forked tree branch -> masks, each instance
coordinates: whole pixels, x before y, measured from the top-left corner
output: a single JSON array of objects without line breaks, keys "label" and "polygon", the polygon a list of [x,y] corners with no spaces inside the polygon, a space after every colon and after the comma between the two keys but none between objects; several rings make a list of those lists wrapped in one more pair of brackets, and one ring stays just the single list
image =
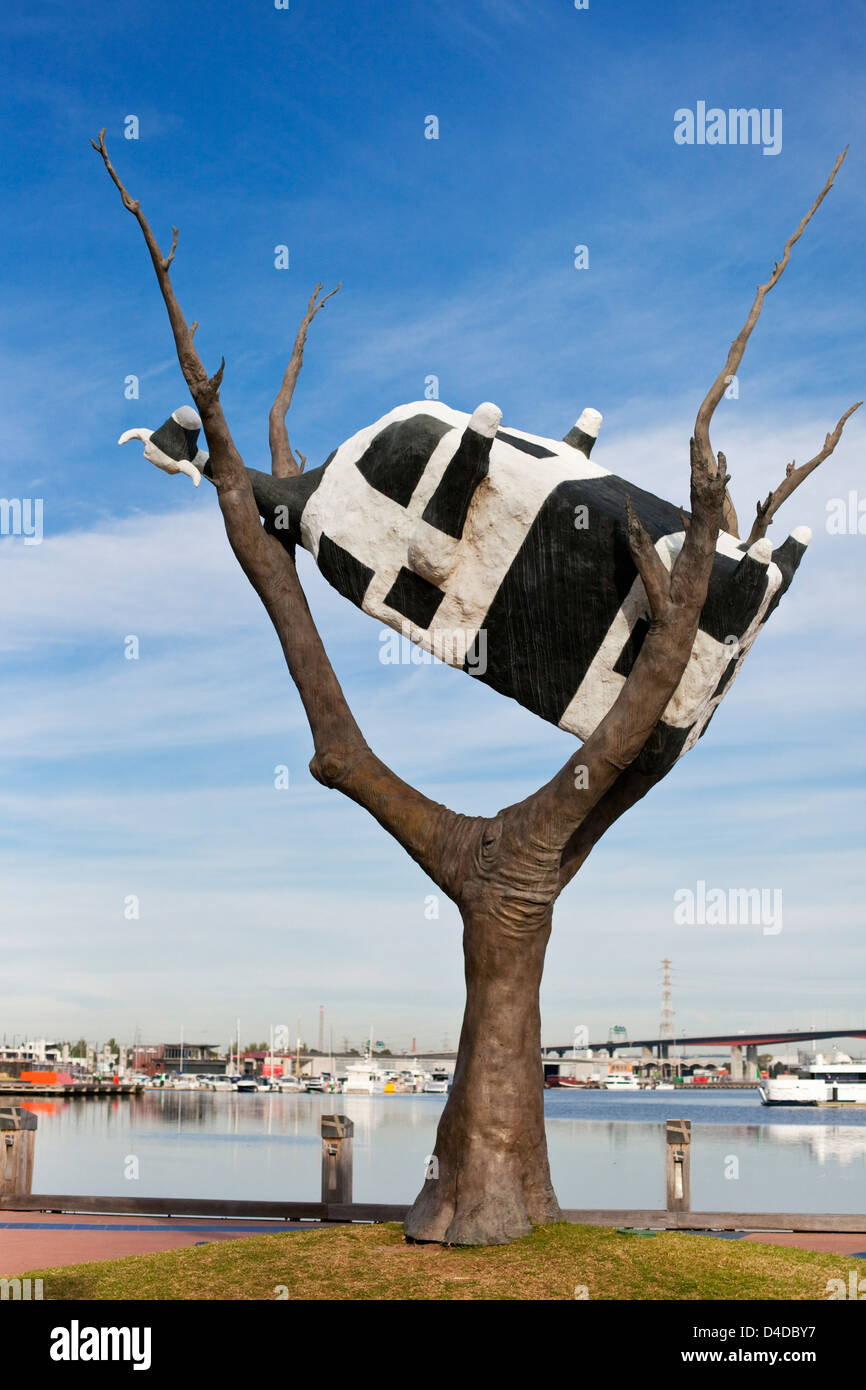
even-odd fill
[{"label": "forked tree branch", "polygon": [[[742,360],[751,333],[760,315],[765,296],[778,280],[789,262],[791,250],[829,190],[847,152],[847,147],[838,157],[820,194],[785,245],[783,255],[766,283],[759,286],[746,323],[731,347],[724,367],[707,394],[699,410],[691,446],[692,498],[707,486],[713,466],[709,430],[714,411]],[[562,858],[561,883],[563,888],[577,872],[594,846],[612,824],[646,794],[664,774],[645,774],[630,765],[615,780],[605,783],[601,797],[593,799],[588,811],[578,822],[565,847]],[[758,503],[758,514],[745,548],[763,536],[779,506],[809,474],[836,448],[847,420],[862,402],[857,402],[843,416],[817,456],[799,468],[790,465],[785,479],[763,504]],[[697,513],[693,510],[691,519],[682,514],[687,540],[674,567],[671,582],[672,597],[675,604],[687,595],[695,581],[694,563],[687,551]],[[720,479],[726,474],[726,457],[719,451],[717,469]],[[699,525],[704,526],[705,509],[701,507]],[[729,504],[726,500],[723,505],[723,517]]]},{"label": "forked tree branch", "polygon": [[174,230],[171,255],[164,257],[140,206],[123,185],[108,156],[103,129],[98,141],[92,141],[124,203],[138,222],[152,260],[173,333],[180,367],[200,414],[210,453],[210,464],[230,545],[276,629],[291,676],[298,690],[310,725],[316,752],[310,766],[314,776],[325,785],[335,787],[369,811],[445,891],[454,894],[454,859],[442,846],[459,841],[467,821],[408,786],[369,749],[349,707],[312,618],[292,558],[278,540],[264,531],[244,463],[233,441],[218,395],[225,361],[213,377],[207,376],[170,280],[169,271],[178,240]]},{"label": "forked tree branch", "polygon": [[857,401],[843,414],[833,431],[827,434],[822,449],[811,459],[798,467],[794,461],[786,467],[786,476],[777,487],[769,492],[764,502],[757,501],[755,519],[748,537],[747,546],[766,535],[767,530],[780,506],[803,481],[828,457],[833,453],[840,440],[845,424],[851,415],[862,405],[862,401]]},{"label": "forked tree branch", "polygon": [[754,300],[743,328],[732,343],[724,366],[709,390],[699,409],[695,426],[695,438],[700,449],[705,454],[711,454],[709,430],[713,414],[733,376],[737,373],[750,336],[760,315],[766,294],[775,286],[788,264],[791,251],[832,186],[837,172],[846,156],[847,146],[837,158],[824,186],[809,210],[785,244],[781,259],[774,264],[773,270],[766,283],[758,285]]},{"label": "forked tree branch", "polygon": [[620,817],[647,794],[667,773],[644,773],[633,765],[622,772],[605,794],[595,805],[571,837],[562,856],[561,871],[561,887],[565,887],[577,873],[597,842]]},{"label": "forked tree branch", "polygon": [[659,555],[651,539],[633,509],[631,498],[626,495],[626,527],[630,551],[647,596],[652,618],[658,621],[667,616],[671,601],[671,576]]},{"label": "forked tree branch", "polygon": [[297,453],[302,462],[299,466],[290,446],[286,424],[286,419],[302,364],[307,331],[313,319],[325,304],[341,287],[341,281],[334,289],[320,299],[316,298],[322,289],[321,283],[317,284],[310,298],[307,310],[301,321],[290,358],[286,368],[280,388],[269,413],[269,440],[272,463],[272,475],[281,477],[292,476],[302,472],[306,459],[304,455]]},{"label": "forked tree branch", "polygon": [[[562,843],[561,886],[565,885],[609,825],[645,794],[652,782],[631,767],[676,690],[690,657],[708,587],[720,525],[737,521],[727,490],[728,478],[724,453],[714,456],[709,433],[714,411],[741,362],[766,296],[786,269],[792,248],[831,187],[848,147],[838,157],[821,192],[788,241],[766,284],[759,285],[745,325],[732,344],[725,363],[697,412],[694,435],[690,441],[691,517],[684,517],[685,540],[671,570],[668,589],[648,551],[655,549],[628,507],[627,532],[632,556],[647,593],[652,615],[651,625],[627,679],[614,704],[579,751],[543,789],[510,811],[524,815],[530,806],[533,840],[544,847]],[[802,477],[821,461],[819,457],[803,467]],[[829,435],[825,450],[830,453],[838,440]],[[799,476],[788,488],[787,494],[802,480]],[[833,434],[840,434],[846,415]]]},{"label": "forked tree branch", "polygon": [[169,270],[177,247],[178,230],[173,228],[172,249],[169,257],[164,257],[137,200],[133,199],[122,183],[108,156],[104,127],[97,141],[90,140],[92,147],[101,155],[107,171],[119,192],[124,206],[137,220],[151,258],[168,315],[182,372],[201,416],[210,448],[215,481],[220,489],[231,486],[249,494],[249,502],[257,518],[257,513],[243,463],[235,447],[219,402],[219,389],[224,368],[224,359],[215,376],[209,377],[193,344],[193,333],[187,324],[178,302],[170,279]]},{"label": "forked tree branch", "polygon": [[739,538],[739,523],[737,514],[730,493],[726,489],[722,518],[722,529],[735,537]]},{"label": "forked tree branch", "polygon": [[[655,550],[642,527],[627,523],[629,542],[635,564],[648,590],[651,612],[650,626],[634,664],[617,699],[578,752],[544,787],[506,813],[526,820],[533,843],[547,850],[556,848],[563,856],[573,835],[623,773],[635,761],[677,689],[693,647],[713,565],[728,478],[722,453],[717,461],[701,454],[694,439],[690,440],[692,513],[683,544],[670,574],[661,575],[648,553]],[[664,567],[656,553],[657,566]]]}]

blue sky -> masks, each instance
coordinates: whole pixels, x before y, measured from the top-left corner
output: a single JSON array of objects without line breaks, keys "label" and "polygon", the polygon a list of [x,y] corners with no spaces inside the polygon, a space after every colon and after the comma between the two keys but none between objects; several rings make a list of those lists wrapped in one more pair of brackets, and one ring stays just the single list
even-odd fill
[{"label": "blue sky", "polygon": [[[312,285],[344,285],[315,322],[289,425],[310,465],[438,375],[441,399],[464,411],[490,398],[513,426],[559,438],[586,404],[605,413],[597,462],[676,502],[686,501],[688,437],[696,410],[765,275],[846,142],[850,156],[767,305],[740,374],[740,396],[718,408],[713,441],[725,450],[741,517],[865,390],[863,12],[852,4],[660,4],[497,0],[427,3],[241,0],[231,4],[46,4],[3,20],[4,275],[2,352],[3,496],[44,499],[44,543],[0,537],[0,685],[4,772],[0,793],[4,942],[0,1033],[173,1036],[227,1038],[239,1014],[246,1038],[300,1016],[311,1037],[323,1002],[337,1038],[361,1039],[369,1023],[392,1044],[455,1042],[463,1003],[459,921],[448,903],[432,922],[423,914],[430,883],[364,813],[309,779],[310,740],[266,617],[227,549],[212,491],[163,474],[114,442],[125,428],[156,425],[187,398],[146,251],[88,142],[104,126],[116,165],[167,248],[172,222],[181,229],[173,280],[208,366],[227,358],[223,403],[248,465],[266,466],[267,411]],[[660,957],[673,958],[678,1029],[862,1023],[864,536],[827,534],[827,502],[862,488],[866,426],[855,416],[837,452],[783,509],[772,535],[810,524],[815,540],[792,588],[701,745],[605,839],[559,904],[543,992],[545,1038],[656,1026]],[[530,791],[567,758],[574,741],[447,667],[382,667],[378,626],[329,591],[303,556],[303,575],[335,665],[371,743],[407,779],[459,809],[489,813]],[[783,889],[784,930],[674,926],[673,893],[702,879],[711,885]],[[782,110],[782,148],[675,144],[674,111],[697,105]],[[290,767],[289,790],[273,788],[275,764]],[[123,900],[140,897],[141,919],[124,921]],[[140,637],[140,660],[123,659],[126,635]],[[290,247],[290,269],[273,267],[278,244]],[[575,245],[589,247],[589,268],[574,269]],[[128,375],[140,378],[140,399],[123,398]],[[139,117],[139,140],[123,138],[128,115]],[[439,117],[439,140],[423,138],[428,115]]]}]

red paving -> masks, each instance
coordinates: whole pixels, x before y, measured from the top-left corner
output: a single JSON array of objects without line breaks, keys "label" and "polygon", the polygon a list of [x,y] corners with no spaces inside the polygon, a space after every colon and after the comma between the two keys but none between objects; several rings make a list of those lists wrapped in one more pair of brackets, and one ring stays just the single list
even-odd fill
[{"label": "red paving", "polygon": [[0,1277],[19,1275],[29,1270],[118,1258],[125,1256],[176,1249],[222,1240],[238,1239],[251,1235],[307,1229],[307,1224],[247,1220],[205,1221],[188,1218],[137,1217],[2,1211],[0,1215]]},{"label": "red paving", "polygon": [[764,1243],[842,1255],[857,1254],[862,1256],[866,1255],[866,1233],[835,1233],[749,1232],[741,1238],[751,1243]]}]

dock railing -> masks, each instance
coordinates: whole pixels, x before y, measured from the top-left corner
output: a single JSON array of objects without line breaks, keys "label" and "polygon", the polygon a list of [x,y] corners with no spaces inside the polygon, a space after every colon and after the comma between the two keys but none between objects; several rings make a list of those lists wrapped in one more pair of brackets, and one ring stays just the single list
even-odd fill
[{"label": "dock railing", "polygon": [[[171,1217],[329,1223],[402,1221],[409,1209],[408,1204],[355,1203],[352,1199],[352,1155],[353,1121],[344,1115],[321,1116],[322,1156],[321,1198],[320,1202],[113,1196],[32,1193],[33,1156],[37,1117],[23,1108],[0,1108],[0,1138],[5,1156],[0,1174],[0,1210]],[[634,1229],[779,1231],[860,1233],[866,1230],[866,1214],[692,1211],[690,1205],[691,1121],[671,1118],[665,1124],[666,1152],[666,1209],[563,1209],[563,1217],[569,1223]]]}]

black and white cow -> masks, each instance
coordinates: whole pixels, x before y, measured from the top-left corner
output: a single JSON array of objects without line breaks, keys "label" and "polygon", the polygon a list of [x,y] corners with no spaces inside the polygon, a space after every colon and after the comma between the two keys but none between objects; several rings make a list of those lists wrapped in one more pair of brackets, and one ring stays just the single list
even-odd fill
[{"label": "black and white cow", "polygon": [[[500,426],[501,411],[485,402],[470,417],[437,401],[401,405],[339,446],[322,466],[288,479],[248,469],[261,517],[285,546],[301,545],[312,554],[325,578],[353,604],[439,658],[465,671],[560,727],[586,739],[609,710],[626,680],[648,627],[648,602],[628,548],[626,524],[626,496],[670,568],[685,538],[679,509],[589,461],[602,417],[587,409],[562,442]],[[797,528],[775,552],[765,538],[747,550],[735,537],[721,532],[706,601],[689,665],[640,761],[644,771],[665,771],[704,731],[757,634],[789,585],[811,536],[807,528]],[[198,417],[184,406],[155,432],[130,431],[121,437],[145,439],[145,456],[167,471],[207,475],[207,455],[196,449]]]}]

